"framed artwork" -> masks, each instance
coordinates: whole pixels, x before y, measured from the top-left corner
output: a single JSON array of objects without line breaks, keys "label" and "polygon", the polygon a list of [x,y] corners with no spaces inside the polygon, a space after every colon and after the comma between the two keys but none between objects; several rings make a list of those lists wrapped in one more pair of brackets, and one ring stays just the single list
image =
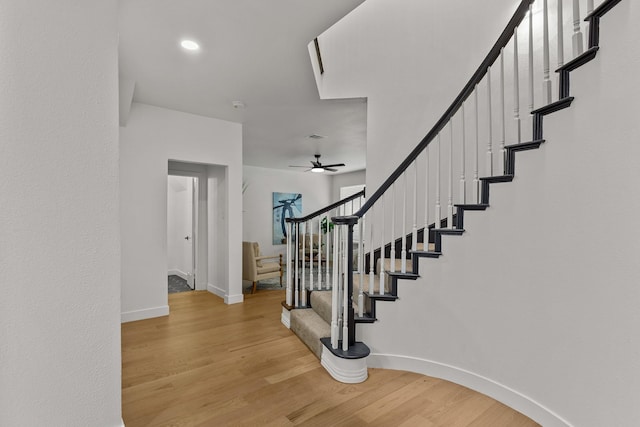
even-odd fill
[{"label": "framed artwork", "polygon": [[302,194],[298,193],[287,193],[273,192],[273,245],[286,244],[286,218],[296,218],[302,214]]}]

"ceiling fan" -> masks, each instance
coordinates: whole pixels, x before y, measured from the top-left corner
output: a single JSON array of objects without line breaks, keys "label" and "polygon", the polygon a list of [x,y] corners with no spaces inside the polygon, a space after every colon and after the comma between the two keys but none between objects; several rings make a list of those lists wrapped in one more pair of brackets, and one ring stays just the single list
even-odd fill
[{"label": "ceiling fan", "polygon": [[346,166],[344,163],[323,165],[320,161],[321,154],[315,154],[316,161],[310,161],[313,167],[303,166],[295,166],[291,165],[288,167],[294,167],[309,168],[305,172],[309,171],[319,173],[326,171],[335,172],[338,170],[334,167],[341,167]]}]

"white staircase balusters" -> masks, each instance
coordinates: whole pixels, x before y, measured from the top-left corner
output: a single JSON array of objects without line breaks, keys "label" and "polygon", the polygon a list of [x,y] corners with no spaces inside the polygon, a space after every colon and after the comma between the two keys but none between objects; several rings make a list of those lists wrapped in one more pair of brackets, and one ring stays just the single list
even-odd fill
[{"label": "white staircase balusters", "polygon": [[418,158],[414,162],[414,173],[413,196],[413,213],[412,236],[412,246],[411,250],[413,251],[417,250],[417,227],[418,205]]},{"label": "white staircase balusters", "polygon": [[440,133],[438,133],[436,143],[436,170],[435,174],[436,182],[435,188],[436,192],[435,209],[435,228],[441,228],[441,215],[440,192],[440,173],[441,169],[440,164],[441,160],[440,156],[441,146],[441,140]]},{"label": "white staircase balusters", "polygon": [[427,146],[425,150],[425,200],[424,219],[423,242],[423,250],[428,252],[429,248],[429,213],[431,208],[430,205],[429,177],[430,172],[429,155],[429,146]]},{"label": "white staircase balusters", "polygon": [[513,70],[514,84],[514,118],[516,125],[516,137],[517,143],[522,142],[521,131],[520,106],[520,85],[519,74],[518,31],[517,27],[514,32],[513,40],[514,46],[514,66]]},{"label": "white staircase balusters", "polygon": [[492,143],[493,135],[492,131],[493,125],[492,100],[491,70],[490,65],[487,70],[487,104],[488,126],[488,137],[486,157],[486,176],[493,176],[493,160]]},{"label": "white staircase balusters", "polygon": [[[407,233],[406,226],[406,219],[407,187],[407,170],[403,174],[404,179],[403,186],[402,216],[402,233],[401,246],[401,272],[406,274],[406,259],[407,255],[406,248],[406,237]],[[391,243],[392,247],[396,246],[395,245],[395,239],[393,235]],[[392,265],[395,264],[395,257],[391,257],[391,261]]]},{"label": "white staircase balusters", "polygon": [[572,19],[573,17],[573,27],[574,33],[572,38],[572,42],[573,56],[574,58],[582,54],[584,50],[584,45],[583,36],[581,31],[580,14],[580,0],[573,0]]},{"label": "white staircase balusters", "polygon": [[[594,1],[592,0],[587,0],[587,9],[586,14],[589,15],[594,11]],[[587,23],[585,29],[585,34],[587,34],[587,36],[585,39],[586,46],[587,50],[589,48],[588,43],[589,45],[589,31],[590,33],[589,23]]]},{"label": "white staircase balusters", "polygon": [[306,255],[305,236],[306,238],[307,222],[301,223],[302,229],[303,227],[302,234],[302,239],[301,260],[302,264],[301,271],[302,280],[301,281],[301,305],[306,308],[307,304],[307,297],[306,280],[305,271]]},{"label": "white staircase balusters", "polygon": [[533,13],[532,4],[529,7],[529,33],[528,44],[529,48],[528,52],[529,78],[529,112],[533,111],[534,107],[534,56],[533,33]]},{"label": "white staircase balusters", "polygon": [[550,77],[550,48],[549,25],[548,4],[548,0],[543,0],[543,103],[546,105],[552,102],[552,85]]},{"label": "white staircase balusters", "polygon": [[448,194],[447,217],[447,228],[453,229],[453,215],[454,211],[453,198],[453,182],[454,178],[453,171],[453,160],[454,138],[453,123],[453,119],[449,119],[450,135],[449,153],[448,160],[448,167],[449,171],[448,176]]},{"label": "white staircase balusters", "polygon": [[504,48],[502,48],[500,52],[500,121],[501,125],[500,148],[500,174],[505,175],[506,173],[506,125],[505,100],[505,79],[504,56]]},{"label": "white staircase balusters", "polygon": [[[396,252],[394,238],[395,240],[395,226],[396,218],[395,220],[396,202],[396,182],[394,182],[390,189],[392,195],[391,210],[391,234],[390,257],[390,261],[389,272],[395,272],[395,264]],[[384,240],[383,243],[384,246]]]},{"label": "white staircase balusters", "polygon": [[290,222],[286,222],[286,227],[287,236],[286,243],[286,268],[286,301],[287,306],[292,307],[292,284],[291,257],[292,235],[292,227]]},{"label": "white staircase balusters", "polygon": [[372,295],[374,294],[375,278],[374,276],[375,272],[375,264],[374,251],[375,247],[374,234],[374,218],[375,204],[368,213],[369,217],[369,234],[370,232],[369,244],[369,294]]},{"label": "white staircase balusters", "polygon": [[386,218],[385,211],[384,200],[386,196],[386,192],[380,199],[381,221],[380,220],[381,228],[381,236],[380,257],[381,263],[380,261],[379,282],[379,294],[382,295],[386,292],[384,291],[385,277],[385,216]]},{"label": "white staircase balusters", "polygon": [[474,175],[473,183],[474,199],[476,204],[480,204],[480,191],[479,168],[479,118],[478,95],[478,88],[476,84],[474,91],[475,117],[475,152]]},{"label": "white staircase balusters", "polygon": [[564,29],[563,8],[563,4],[562,0],[557,0],[557,59],[558,69],[564,65]]},{"label": "white staircase balusters", "polygon": [[465,171],[466,167],[465,163],[466,159],[466,133],[465,110],[465,106],[464,101],[461,108],[461,153],[460,157],[461,163],[460,162],[461,170],[459,189],[460,195],[459,199],[461,204],[466,204],[466,180]]}]

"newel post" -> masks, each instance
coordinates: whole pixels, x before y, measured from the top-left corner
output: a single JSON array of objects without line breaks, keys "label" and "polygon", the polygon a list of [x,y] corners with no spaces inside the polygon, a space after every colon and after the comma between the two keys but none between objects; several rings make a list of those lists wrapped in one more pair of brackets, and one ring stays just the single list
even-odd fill
[{"label": "newel post", "polygon": [[353,306],[353,238],[354,226],[359,223],[359,216],[345,216],[331,219],[337,224],[346,226],[347,232],[345,237],[346,241],[346,264],[344,269],[346,288],[344,293],[343,310],[343,337],[342,348],[345,352],[351,346],[355,345],[355,312]]}]

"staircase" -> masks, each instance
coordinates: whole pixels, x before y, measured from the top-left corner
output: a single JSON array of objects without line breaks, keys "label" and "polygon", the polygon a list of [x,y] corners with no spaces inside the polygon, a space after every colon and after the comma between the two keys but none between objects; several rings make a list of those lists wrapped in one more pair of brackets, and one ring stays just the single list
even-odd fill
[{"label": "staircase", "polygon": [[[545,143],[543,127],[545,118],[571,106],[574,100],[570,88],[571,74],[597,57],[600,47],[600,20],[621,1],[605,0],[594,6],[590,1],[583,19],[589,24],[585,47],[579,27],[571,38],[573,58],[564,62],[563,37],[558,37],[557,68],[557,96],[552,96],[551,89],[555,81],[551,74],[549,29],[551,25],[548,1],[524,0],[520,5],[495,44],[470,80],[427,135],[376,191],[369,195],[358,210],[344,211],[351,200],[341,201],[322,211],[303,218],[289,220],[292,242],[300,241],[315,221],[319,224],[321,216],[331,216],[335,230],[326,234],[328,266],[332,276],[324,289],[305,283],[299,261],[294,255],[293,243],[288,244],[287,302],[283,304],[283,320],[316,355],[334,378],[344,382],[360,382],[366,379],[366,359],[370,349],[356,338],[357,324],[373,324],[379,320],[379,304],[393,303],[399,299],[399,289],[406,280],[412,281],[429,274],[421,270],[421,258],[439,259],[444,253],[444,241],[465,234],[465,218],[472,212],[486,211],[490,206],[492,186],[510,184],[516,175],[516,154],[540,149]],[[558,34],[564,34],[562,12],[567,4],[558,0],[553,4],[557,19]],[[532,68],[539,50],[544,67],[540,77],[522,71]],[[513,99],[514,122],[507,124],[505,98]],[[542,47],[533,46],[533,30],[542,31]],[[522,130],[531,124],[531,140],[522,140]],[[479,139],[487,142],[486,156],[480,156]],[[539,6],[543,12],[536,18],[533,12],[534,6]],[[466,168],[473,168],[473,179],[467,179]],[[481,178],[479,163],[485,163],[485,176]],[[478,134],[482,122],[489,136]],[[528,51],[528,58],[523,61],[519,53]],[[445,183],[447,187],[446,200],[441,191]],[[514,143],[506,144],[507,137],[514,138]],[[474,152],[475,156],[465,157],[465,152]],[[512,57],[505,60],[507,48]],[[492,145],[495,140],[501,142],[497,148]],[[479,87],[487,88],[479,95]],[[443,152],[447,162],[441,162]]]}]

